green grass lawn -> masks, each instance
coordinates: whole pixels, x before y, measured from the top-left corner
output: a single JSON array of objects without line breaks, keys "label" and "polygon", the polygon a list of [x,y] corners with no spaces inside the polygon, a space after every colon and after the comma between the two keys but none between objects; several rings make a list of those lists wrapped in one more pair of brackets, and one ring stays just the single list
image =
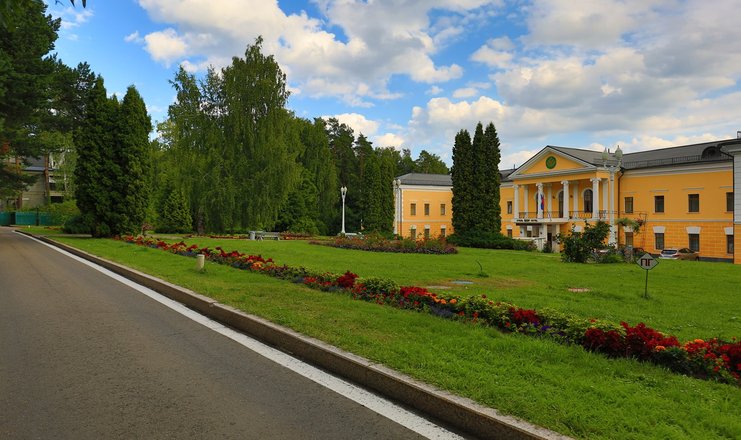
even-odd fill
[{"label": "green grass lawn", "polygon": [[[195,272],[193,259],[114,241],[62,237],[58,240],[179,284],[228,304],[386,365],[421,380],[556,431],[579,438],[598,439],[680,439],[741,438],[741,391],[738,387],[679,376],[655,366],[624,359],[611,360],[576,347],[441,319],[428,315],[352,300],[346,295],[326,293],[260,275],[208,263],[206,273]],[[741,311],[741,295],[737,294],[741,268],[728,264],[663,261],[650,274],[650,300],[642,300],[644,271],[633,265],[576,265],[560,263],[557,255],[519,252],[461,249],[460,254],[448,256],[368,253],[315,246],[301,241],[259,242],[197,238],[189,242],[261,254],[281,264],[298,265],[340,273],[350,269],[362,277],[381,276],[405,285],[451,285],[450,280],[465,279],[476,283],[466,288],[458,286],[446,292],[479,294],[529,307],[548,306],[580,315],[645,323],[676,334],[682,339],[739,335],[739,325],[733,313]],[[490,277],[478,279],[478,260]],[[588,288],[589,292],[571,293],[569,287]]]},{"label": "green grass lawn", "polygon": [[[633,324],[640,322],[677,336],[682,340],[701,338],[741,336],[741,267],[732,264],[663,260],[649,274],[649,300],[643,299],[646,272],[635,264],[567,264],[560,262],[559,254],[513,251],[495,251],[460,247],[458,255],[395,254],[336,249],[331,247],[312,245],[304,241],[274,241],[218,240],[199,237],[184,241],[210,247],[221,246],[227,251],[235,249],[272,258],[279,264],[293,265],[339,273],[349,270],[363,277],[383,277],[392,279],[401,285],[443,286],[451,289],[431,291],[471,295],[485,294],[497,300],[511,302],[520,306],[536,308],[549,307],[583,316]],[[452,280],[469,280],[473,285],[455,285]],[[480,272],[479,262],[489,277],[481,278],[476,275]],[[571,292],[569,288],[589,289],[589,292]]]}]

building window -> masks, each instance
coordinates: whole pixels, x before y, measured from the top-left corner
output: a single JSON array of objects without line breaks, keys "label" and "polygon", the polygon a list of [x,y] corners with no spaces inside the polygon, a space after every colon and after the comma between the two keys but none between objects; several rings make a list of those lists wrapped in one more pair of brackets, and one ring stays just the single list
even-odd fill
[{"label": "building window", "polygon": [[430,237],[430,227],[425,227],[424,230],[424,237],[425,239],[429,239]]},{"label": "building window", "polygon": [[416,239],[417,235],[416,228],[416,226],[411,226],[410,231],[410,238],[412,239]]},{"label": "building window", "polygon": [[446,214],[446,205],[444,204],[440,204],[440,214],[441,216],[445,216]]},{"label": "building window", "polygon": [[411,216],[415,216],[416,214],[416,203],[412,203],[410,206],[410,214]]},{"label": "building window", "polygon": [[429,216],[430,214],[430,205],[429,203],[425,203],[424,206],[424,214],[425,216]]},{"label": "building window", "polygon": [[507,214],[512,214],[513,210],[513,202],[511,201],[507,201]]},{"label": "building window", "polygon": [[655,249],[659,250],[663,250],[664,248],[664,233],[656,233],[654,234],[655,238]]},{"label": "building window", "polygon": [[589,213],[593,212],[593,193],[591,189],[587,189],[584,193],[583,200],[584,198],[584,211],[585,213]]},{"label": "building window", "polygon": [[664,196],[662,195],[660,196],[655,196],[654,199],[654,205],[655,203],[654,212],[657,213],[663,213],[664,211]]},{"label": "building window", "polygon": [[440,235],[442,238],[446,237],[446,228],[444,224],[443,226],[441,226]]},{"label": "building window", "polygon": [[732,235],[726,235],[726,251],[729,255],[734,253],[734,236]]},{"label": "building window", "polygon": [[700,238],[699,234],[688,234],[689,242],[689,248],[695,252],[699,252],[700,248]]},{"label": "building window", "polygon": [[633,197],[625,197],[624,202],[624,209],[625,213],[633,213]]},{"label": "building window", "polygon": [[700,201],[699,194],[688,194],[688,212],[699,212],[700,210],[699,205],[700,207]]},{"label": "building window", "polygon": [[729,212],[733,212],[734,210],[734,193],[732,192],[727,192],[726,195],[726,211]]},{"label": "building window", "polygon": [[633,239],[634,235],[633,232],[625,232],[625,242],[626,246],[633,246]]},{"label": "building window", "polygon": [[564,218],[564,193],[563,191],[559,191],[558,196],[558,217],[560,218]]},{"label": "building window", "polygon": [[507,232],[507,237],[512,238],[513,238],[513,231],[512,229],[508,229]]}]

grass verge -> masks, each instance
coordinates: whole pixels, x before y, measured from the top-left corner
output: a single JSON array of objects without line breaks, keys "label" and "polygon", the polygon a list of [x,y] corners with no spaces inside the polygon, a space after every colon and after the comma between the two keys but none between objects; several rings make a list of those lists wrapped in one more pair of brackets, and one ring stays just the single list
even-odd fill
[{"label": "grass verge", "polygon": [[[195,272],[193,260],[159,251],[107,240],[59,238],[66,243],[208,295],[223,303],[239,308],[391,367],[424,381],[559,432],[579,438],[735,438],[741,437],[741,393],[736,387],[682,377],[653,366],[627,360],[610,360],[575,347],[562,346],[552,342],[515,335],[503,335],[495,330],[442,320],[431,316],[351,300],[346,296],[323,293],[263,276],[210,264],[206,273]],[[339,272],[353,267],[332,268],[331,264],[359,264],[371,268],[377,254],[363,253],[348,258],[348,251],[328,248],[335,262],[322,261],[306,243],[271,243],[269,247],[283,246],[283,254],[309,253],[306,259],[286,261],[259,242],[258,247],[240,249],[274,258],[277,262],[310,266],[307,262],[330,263],[319,268]],[[491,258],[512,259],[514,253],[483,251]],[[225,249],[238,249],[236,241],[221,241]],[[394,278],[388,274],[367,273],[355,268],[363,276],[382,276]],[[387,260],[405,256],[385,254]],[[415,273],[414,277],[433,277],[428,274]],[[499,276],[497,271],[488,269],[493,278]],[[426,272],[437,270],[428,263]],[[215,245],[201,240],[199,244]],[[541,255],[526,253],[531,258]]]}]

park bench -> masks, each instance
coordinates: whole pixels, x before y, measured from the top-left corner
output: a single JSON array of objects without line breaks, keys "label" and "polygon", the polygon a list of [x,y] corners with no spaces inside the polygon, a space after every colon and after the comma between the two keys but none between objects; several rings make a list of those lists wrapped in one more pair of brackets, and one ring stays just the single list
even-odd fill
[{"label": "park bench", "polygon": [[255,231],[254,236],[256,240],[260,240],[269,239],[280,240],[280,234],[277,232],[275,232]]}]

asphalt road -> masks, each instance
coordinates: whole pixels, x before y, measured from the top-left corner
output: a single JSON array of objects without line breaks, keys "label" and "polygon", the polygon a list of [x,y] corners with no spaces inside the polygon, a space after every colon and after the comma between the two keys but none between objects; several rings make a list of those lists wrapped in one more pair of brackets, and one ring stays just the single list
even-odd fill
[{"label": "asphalt road", "polygon": [[127,286],[41,244],[0,227],[0,438],[5,439],[227,438],[238,439],[406,439],[421,437],[412,431],[253,352],[243,346],[179,314]]}]

